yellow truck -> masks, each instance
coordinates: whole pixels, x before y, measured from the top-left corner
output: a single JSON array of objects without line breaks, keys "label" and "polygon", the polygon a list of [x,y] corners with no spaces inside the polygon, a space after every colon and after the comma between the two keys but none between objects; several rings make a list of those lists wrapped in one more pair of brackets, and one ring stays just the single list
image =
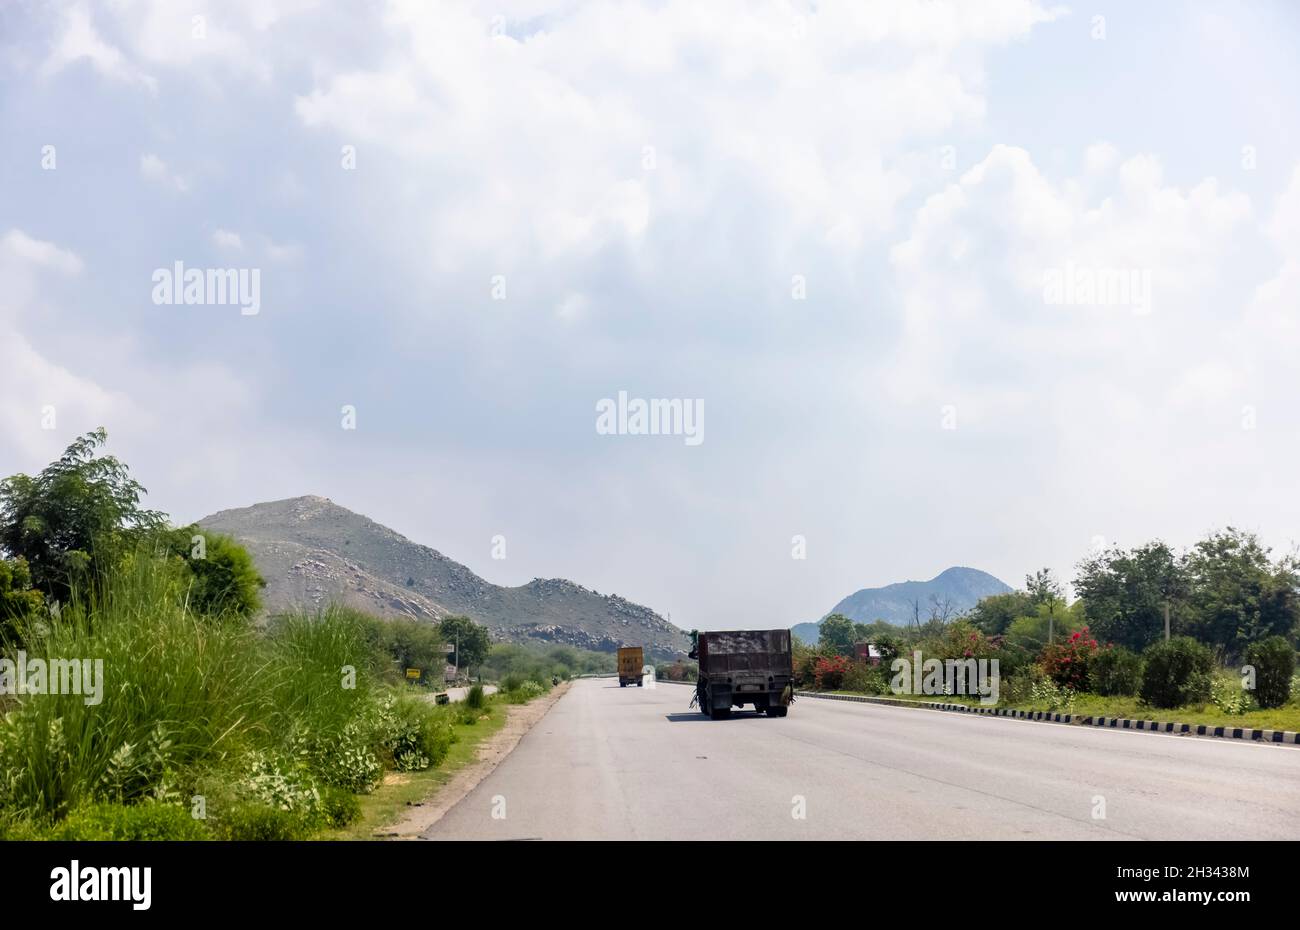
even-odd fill
[{"label": "yellow truck", "polygon": [[617,664],[620,688],[633,684],[639,687],[642,686],[643,648],[635,645],[634,647],[619,647],[617,655]]}]

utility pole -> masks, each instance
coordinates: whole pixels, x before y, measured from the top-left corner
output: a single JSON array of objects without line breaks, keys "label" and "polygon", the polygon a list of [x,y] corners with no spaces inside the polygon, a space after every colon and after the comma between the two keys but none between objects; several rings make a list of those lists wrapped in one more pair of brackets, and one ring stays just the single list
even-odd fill
[{"label": "utility pole", "polygon": [[1164,638],[1167,643],[1170,639],[1170,606],[1167,599],[1164,604]]}]

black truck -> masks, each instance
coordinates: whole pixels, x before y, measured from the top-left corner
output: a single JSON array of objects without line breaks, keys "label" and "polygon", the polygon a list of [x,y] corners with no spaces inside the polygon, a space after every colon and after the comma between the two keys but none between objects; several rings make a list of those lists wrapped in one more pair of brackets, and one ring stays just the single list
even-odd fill
[{"label": "black truck", "polygon": [[742,707],[751,703],[756,711],[775,717],[785,717],[793,697],[793,672],[790,631],[786,629],[697,632],[690,657],[698,660],[699,668],[696,697],[700,711],[716,720],[729,717],[733,706]]}]

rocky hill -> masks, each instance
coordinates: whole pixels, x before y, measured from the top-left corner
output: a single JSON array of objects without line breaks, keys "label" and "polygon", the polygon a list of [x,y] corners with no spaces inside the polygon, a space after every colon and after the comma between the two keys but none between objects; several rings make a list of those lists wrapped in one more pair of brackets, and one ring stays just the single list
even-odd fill
[{"label": "rocky hill", "polygon": [[488,627],[495,640],[565,644],[598,651],[612,651],[621,645],[643,645],[654,658],[669,658],[685,654],[688,637],[652,610],[615,595],[603,595],[565,579],[537,579],[519,587],[503,587],[488,582],[463,565],[426,546],[414,543],[392,530],[321,497],[306,496],[218,512],[198,522],[204,528],[236,537],[248,547],[268,584],[263,597],[270,611],[297,606],[316,608],[334,600],[381,616],[435,620],[448,615],[467,615]]},{"label": "rocky hill", "polygon": [[[928,581],[907,581],[876,588],[862,589],[841,600],[827,614],[842,614],[857,622],[867,623],[878,619],[900,625],[910,623],[918,606],[922,622],[929,618],[933,609],[946,609],[950,615],[969,610],[983,597],[1010,591],[1011,587],[988,573],[968,567],[951,567]],[[796,636],[809,643],[817,643],[819,621],[797,624],[791,628]]]}]

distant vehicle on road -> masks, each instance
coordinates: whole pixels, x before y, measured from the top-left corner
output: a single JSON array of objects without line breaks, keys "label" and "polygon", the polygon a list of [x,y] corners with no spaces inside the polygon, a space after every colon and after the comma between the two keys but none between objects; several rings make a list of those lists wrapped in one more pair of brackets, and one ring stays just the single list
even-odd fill
[{"label": "distant vehicle on road", "polygon": [[772,717],[785,717],[793,697],[793,669],[790,631],[786,629],[760,631],[723,631],[698,633],[690,657],[698,660],[699,668],[696,696],[701,711],[715,719],[729,718],[732,707],[752,704],[757,712],[765,712]]},{"label": "distant vehicle on road", "polygon": [[643,648],[635,645],[634,647],[619,647],[617,655],[617,662],[620,687],[624,687],[634,684],[638,687],[642,686]]}]

